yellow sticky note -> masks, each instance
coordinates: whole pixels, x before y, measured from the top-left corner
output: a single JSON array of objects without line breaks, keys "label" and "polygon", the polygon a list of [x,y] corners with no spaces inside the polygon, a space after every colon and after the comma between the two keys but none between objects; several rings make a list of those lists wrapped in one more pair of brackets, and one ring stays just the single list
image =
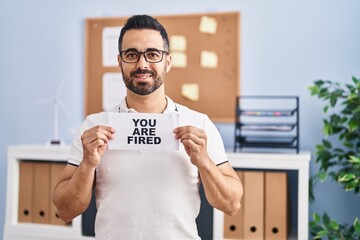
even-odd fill
[{"label": "yellow sticky note", "polygon": [[186,51],[187,43],[186,38],[184,36],[178,35],[174,35],[170,37],[170,47],[171,51]]},{"label": "yellow sticky note", "polygon": [[199,85],[197,84],[183,84],[182,86],[182,90],[181,92],[182,96],[192,101],[198,101],[199,99]]},{"label": "yellow sticky note", "polygon": [[187,55],[185,53],[181,52],[172,52],[172,67],[177,68],[185,68],[187,65]]},{"label": "yellow sticky note", "polygon": [[216,53],[212,51],[202,51],[201,54],[201,67],[206,68],[217,68],[218,64],[218,57]]},{"label": "yellow sticky note", "polygon": [[216,19],[212,17],[202,16],[200,22],[199,31],[204,33],[215,34],[217,30],[217,23]]}]

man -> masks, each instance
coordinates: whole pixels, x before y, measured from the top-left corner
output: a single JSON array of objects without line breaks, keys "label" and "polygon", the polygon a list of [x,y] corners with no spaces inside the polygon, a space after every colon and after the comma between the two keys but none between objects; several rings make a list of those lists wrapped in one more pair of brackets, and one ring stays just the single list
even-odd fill
[{"label": "man", "polygon": [[[119,50],[118,61],[127,90],[127,94],[121,105],[113,109],[113,112],[180,114],[180,127],[169,129],[180,142],[180,150],[165,151],[108,150],[108,143],[115,137],[115,128],[106,125],[106,113],[93,114],[87,117],[79,134],[74,140],[68,162],[54,190],[53,199],[60,217],[67,222],[85,211],[89,205],[93,186],[95,189],[97,212],[95,227],[96,239],[127,239],[131,240],[144,239],[156,240],[199,239],[195,221],[200,209],[199,184],[203,184],[207,200],[214,207],[230,215],[234,214],[239,210],[242,193],[242,185],[235,172],[228,162],[220,135],[214,125],[207,116],[175,103],[165,95],[164,85],[166,73],[170,70],[172,61],[167,33],[161,24],[155,19],[146,15],[138,15],[130,18],[122,29],[119,38]],[[116,129],[116,134],[121,134],[121,129]]]}]

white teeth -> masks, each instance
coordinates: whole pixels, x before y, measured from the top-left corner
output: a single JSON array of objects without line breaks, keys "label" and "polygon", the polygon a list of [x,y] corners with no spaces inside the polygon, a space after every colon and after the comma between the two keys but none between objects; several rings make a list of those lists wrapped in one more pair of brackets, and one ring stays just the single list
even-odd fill
[{"label": "white teeth", "polygon": [[137,75],[134,77],[142,79],[146,79],[147,78],[151,76],[145,75],[140,75],[142,76]]}]

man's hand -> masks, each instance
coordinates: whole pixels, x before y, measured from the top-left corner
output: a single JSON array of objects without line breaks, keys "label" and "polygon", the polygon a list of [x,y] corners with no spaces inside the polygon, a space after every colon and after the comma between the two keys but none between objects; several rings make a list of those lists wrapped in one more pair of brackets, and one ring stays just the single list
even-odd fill
[{"label": "man's hand", "polygon": [[207,137],[205,132],[201,129],[191,126],[183,126],[175,129],[174,130],[175,135],[177,140],[178,138],[183,145],[186,151],[189,156],[192,163],[199,168],[206,165],[210,162],[207,151]]},{"label": "man's hand", "polygon": [[105,151],[107,147],[108,142],[113,138],[113,134],[115,133],[115,129],[111,127],[107,126],[103,126],[99,125],[89,129],[84,132],[81,137],[84,153],[84,161],[86,161],[82,163],[94,168],[100,163],[100,160]]},{"label": "man's hand", "polygon": [[74,166],[70,164],[67,164],[59,178],[53,193],[52,199],[57,209],[59,216],[66,222],[68,222],[85,211],[89,205],[94,184],[95,174],[95,169],[98,165],[110,139],[112,139],[115,132],[114,128],[107,126],[96,126],[84,131],[81,137],[83,148],[83,160],[79,166]]},{"label": "man's hand", "polygon": [[179,138],[190,158],[191,162],[198,168],[201,180],[204,187],[206,197],[211,206],[220,210],[229,215],[234,215],[240,207],[240,201],[243,191],[241,183],[237,175],[228,162],[224,163],[217,167],[209,157],[207,151],[207,136],[203,130],[192,126],[184,126],[173,129],[177,139]]}]

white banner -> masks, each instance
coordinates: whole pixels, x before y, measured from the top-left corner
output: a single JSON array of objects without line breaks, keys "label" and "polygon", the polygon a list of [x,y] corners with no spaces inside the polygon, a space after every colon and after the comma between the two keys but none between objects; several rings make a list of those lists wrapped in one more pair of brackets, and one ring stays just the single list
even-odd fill
[{"label": "white banner", "polygon": [[179,126],[179,116],[177,113],[171,114],[136,113],[135,113],[109,113],[109,125],[117,130],[113,138],[109,143],[109,149],[126,150],[179,150],[179,140],[176,139],[173,130]]}]

